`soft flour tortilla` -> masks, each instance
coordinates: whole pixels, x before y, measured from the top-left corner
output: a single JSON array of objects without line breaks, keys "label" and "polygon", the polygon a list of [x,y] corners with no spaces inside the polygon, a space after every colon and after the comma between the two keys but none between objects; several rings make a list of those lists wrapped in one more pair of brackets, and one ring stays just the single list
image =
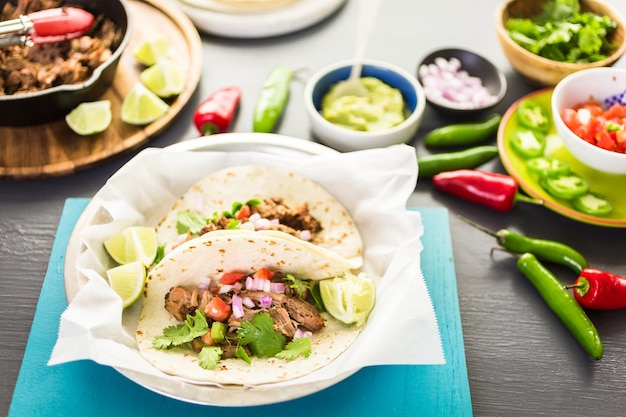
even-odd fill
[{"label": "soft flour tortilla", "polygon": [[284,7],[299,0],[181,0],[182,2],[197,8],[203,9],[215,12],[230,14],[244,14],[264,12]]},{"label": "soft flour tortilla", "polygon": [[335,252],[350,261],[353,268],[362,266],[363,244],[362,238],[355,222],[346,208],[324,188],[312,180],[287,170],[265,165],[243,165],[228,168],[218,171],[196,183],[177,201],[157,227],[157,238],[160,244],[175,241],[178,234],[176,228],[178,212],[188,210],[197,211],[208,217],[215,212],[230,211],[234,202],[244,202],[254,198],[262,199],[276,197],[282,197],[286,204],[294,206],[307,202],[309,212],[321,222],[323,230],[319,232],[312,243]]},{"label": "soft flour tortilla", "polygon": [[197,287],[201,281],[208,279],[217,280],[224,271],[253,271],[262,267],[295,275],[304,279],[319,280],[344,274],[350,270],[350,263],[335,253],[281,233],[262,231],[258,232],[240,231],[216,231],[185,243],[172,251],[149,273],[136,335],[139,350],[143,357],[161,371],[200,384],[251,386],[280,382],[306,375],[334,360],[349,347],[360,332],[360,328],[344,325],[326,315],[326,327],[314,334],[311,355],[307,358],[300,358],[290,361],[274,358],[253,358],[250,365],[239,359],[227,359],[220,362],[215,370],[206,370],[199,366],[196,355],[192,350],[180,348],[165,350],[153,349],[152,340],[162,334],[164,327],[180,324],[164,307],[165,296],[173,286]]}]

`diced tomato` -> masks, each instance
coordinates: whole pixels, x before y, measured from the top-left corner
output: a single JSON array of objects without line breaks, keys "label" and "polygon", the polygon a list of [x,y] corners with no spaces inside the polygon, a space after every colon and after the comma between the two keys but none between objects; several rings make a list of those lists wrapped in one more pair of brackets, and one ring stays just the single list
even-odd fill
[{"label": "diced tomato", "polygon": [[616,103],[610,107],[604,114],[604,117],[609,120],[620,119],[626,117],[626,106],[620,104],[620,103]]},{"label": "diced tomato", "polygon": [[590,101],[579,104],[577,107],[576,105],[576,110],[585,109],[589,110],[591,116],[597,116],[601,115],[605,112],[604,111],[598,102],[592,101]]},{"label": "diced tomato", "polygon": [[256,271],[253,275],[254,278],[264,279],[269,280],[274,276],[274,272],[271,271],[265,268],[260,268],[260,269]]},{"label": "diced tomato", "polygon": [[245,274],[241,273],[225,273],[220,277],[220,282],[223,284],[230,285],[234,284],[243,278],[244,278]]},{"label": "diced tomato", "polygon": [[251,214],[251,211],[249,206],[247,205],[243,205],[240,210],[236,213],[236,218],[239,220],[244,220],[249,218]]},{"label": "diced tomato", "polygon": [[218,296],[212,298],[205,308],[204,313],[213,320],[223,322],[227,320],[231,313],[231,308],[229,304],[224,301]]},{"label": "diced tomato", "polygon": [[609,133],[605,130],[598,132],[598,133],[596,137],[597,141],[597,146],[611,151],[615,151],[616,149],[616,144],[614,140]]}]

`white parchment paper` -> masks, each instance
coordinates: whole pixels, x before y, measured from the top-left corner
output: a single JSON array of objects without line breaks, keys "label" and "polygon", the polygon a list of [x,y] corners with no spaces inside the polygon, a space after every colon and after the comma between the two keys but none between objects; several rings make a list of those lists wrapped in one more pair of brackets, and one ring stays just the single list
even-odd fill
[{"label": "white parchment paper", "polygon": [[321,184],[344,204],[353,216],[364,239],[364,271],[375,281],[377,290],[376,304],[365,328],[350,348],[339,359],[305,377],[277,383],[282,386],[320,382],[368,366],[387,364],[440,364],[445,363],[436,317],[420,266],[421,240],[423,227],[419,213],[406,210],[406,202],[416,186],[417,168],[414,149],[407,145],[339,154],[294,157],[255,152],[197,152],[150,148],[141,152],[117,172],[94,197],[94,201],[111,214],[112,221],[105,224],[92,224],[79,231],[85,250],[79,257],[76,267],[87,280],[61,317],[58,339],[49,361],[50,365],[86,359],[165,382],[178,379],[160,372],[143,359],[136,347],[134,334],[140,307],[140,302],[123,311],[120,298],[108,287],[105,270],[113,266],[103,248],[102,241],[130,225],[156,225],[179,197],[199,179],[223,168],[247,164],[267,164],[282,167],[305,176]]}]

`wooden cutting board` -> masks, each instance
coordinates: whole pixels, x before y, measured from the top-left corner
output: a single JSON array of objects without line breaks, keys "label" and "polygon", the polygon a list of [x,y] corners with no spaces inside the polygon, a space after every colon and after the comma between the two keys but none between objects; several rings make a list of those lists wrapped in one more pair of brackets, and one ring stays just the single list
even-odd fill
[{"label": "wooden cutting board", "polygon": [[[0,127],[0,178],[20,179],[66,175],[88,167],[100,161],[143,144],[169,124],[189,100],[200,80],[202,64],[202,45],[198,32],[187,16],[165,0],[128,1],[132,35],[126,50],[122,55],[112,84],[100,99],[108,99],[112,102],[113,122],[107,130],[99,134],[88,136],[77,135],[68,127],[63,119],[48,123],[23,127]],[[120,121],[120,111],[122,100],[135,82],[139,79],[139,74],[143,68],[132,56],[131,52],[138,43],[157,35],[165,35],[169,40],[171,57],[187,68],[187,80],[185,90],[174,99],[168,101],[170,108],[164,116],[147,126],[133,126]]]}]

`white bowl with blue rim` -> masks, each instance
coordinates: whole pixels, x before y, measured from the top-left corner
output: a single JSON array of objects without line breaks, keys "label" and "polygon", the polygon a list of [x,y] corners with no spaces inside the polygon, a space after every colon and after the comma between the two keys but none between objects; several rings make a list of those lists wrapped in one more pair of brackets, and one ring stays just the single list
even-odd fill
[{"label": "white bowl with blue rim", "polygon": [[304,94],[305,107],[308,114],[314,136],[323,143],[337,150],[344,152],[383,147],[409,142],[414,139],[424,114],[426,101],[422,86],[413,75],[401,68],[386,62],[374,60],[364,60],[361,77],[373,77],[394,88],[399,89],[402,94],[405,106],[406,119],[401,123],[390,128],[376,131],[357,131],[331,123],[321,115],[321,106],[323,98],[335,84],[349,77],[353,61],[348,60],[329,65],[319,70],[310,78],[305,87]]}]

